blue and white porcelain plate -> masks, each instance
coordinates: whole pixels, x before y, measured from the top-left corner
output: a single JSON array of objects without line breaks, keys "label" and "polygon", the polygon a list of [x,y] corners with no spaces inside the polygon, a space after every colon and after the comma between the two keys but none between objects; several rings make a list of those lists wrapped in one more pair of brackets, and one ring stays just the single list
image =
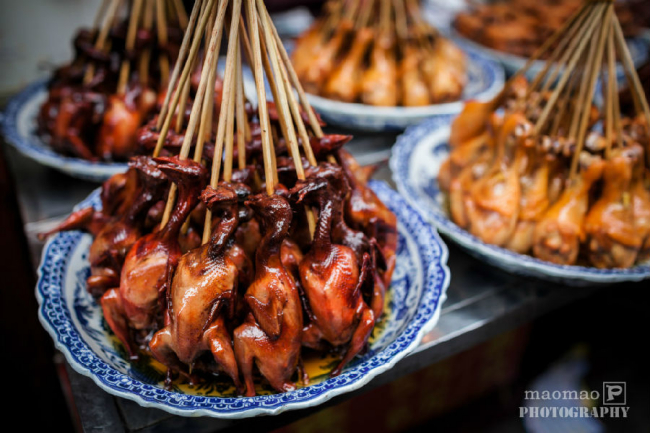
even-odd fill
[{"label": "blue and white porcelain plate", "polygon": [[390,165],[394,180],[401,195],[444,234],[460,245],[471,254],[488,263],[511,273],[530,276],[574,286],[580,286],[642,280],[650,278],[650,263],[641,264],[629,269],[599,269],[590,267],[557,265],[486,243],[457,226],[450,218],[445,204],[444,195],[439,189],[437,176],[441,165],[447,158],[449,154],[448,142],[452,117],[434,118],[406,130],[398,139],[392,150]]},{"label": "blue and white porcelain plate", "polygon": [[[459,32],[452,30],[453,37],[476,50],[483,52],[497,60],[502,64],[508,77],[514,74],[526,65],[528,59],[523,57],[490,48],[463,36]],[[627,39],[628,46],[633,61],[636,67],[638,67],[648,60],[648,55],[650,47],[650,30],[646,30],[636,37]],[[545,63],[543,60],[536,60],[527,72],[526,76],[530,81],[540,72],[544,69]],[[617,67],[617,76],[620,83],[624,83],[625,77],[623,67],[619,64]]]},{"label": "blue and white porcelain plate", "polygon": [[0,117],[0,125],[5,139],[24,155],[46,166],[56,169],[74,177],[97,182],[103,181],[115,174],[126,171],[128,167],[126,163],[91,162],[84,159],[64,156],[56,152],[36,134],[38,111],[47,98],[47,79],[31,84],[11,99]]},{"label": "blue and white porcelain plate", "polygon": [[[143,406],[161,409],[176,415],[233,418],[278,414],[285,411],[318,405],[338,395],[360,388],[374,377],[388,370],[417,347],[425,334],[432,330],[438,320],[451,275],[446,264],[448,252],[446,247],[432,227],[395,192],[382,182],[372,182],[371,187],[398,217],[399,242],[396,267],[388,296],[388,306],[384,329],[371,343],[369,351],[349,364],[342,374],[284,394],[259,395],[255,397],[217,397],[170,391],[137,370],[127,361],[113,343],[114,339],[104,326],[100,307],[86,291],[85,280],[90,271],[87,256],[92,237],[77,231],[60,233],[51,238],[44,247],[36,291],[40,321],[76,371],[92,378],[101,388],[114,395],[132,400]],[[77,206],[100,206],[99,189]]]}]

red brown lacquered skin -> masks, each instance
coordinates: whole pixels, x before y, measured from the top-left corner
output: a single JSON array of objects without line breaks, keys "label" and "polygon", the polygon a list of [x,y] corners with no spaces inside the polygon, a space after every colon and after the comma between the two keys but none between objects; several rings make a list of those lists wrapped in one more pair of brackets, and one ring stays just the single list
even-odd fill
[{"label": "red brown lacquered skin", "polygon": [[149,330],[159,328],[162,324],[162,313],[166,305],[166,296],[171,278],[181,256],[181,248],[178,241],[181,227],[198,202],[200,193],[206,183],[207,171],[202,165],[191,160],[181,160],[177,157],[154,158],[160,170],[173,182],[178,186],[178,201],[166,225],[161,229],[140,238],[128,252],[122,269],[119,287],[108,290],[100,299],[104,315],[111,329],[127,348],[132,357],[137,355],[130,330]]},{"label": "red brown lacquered skin", "polygon": [[389,286],[395,266],[398,237],[396,216],[376,195],[366,184],[373,171],[367,168],[361,168],[350,154],[343,149],[338,149],[337,154],[337,159],[345,174],[351,189],[349,197],[345,201],[345,217],[350,226],[365,233],[368,237],[376,239],[386,264],[386,270],[381,272],[385,287]]},{"label": "red brown lacquered skin", "polygon": [[333,223],[342,205],[342,198],[330,184],[328,179],[311,176],[305,181],[299,181],[292,190],[292,196],[297,202],[317,206],[319,213],[318,222],[311,247],[300,264],[301,284],[307,296],[313,317],[309,324],[304,328],[303,343],[306,347],[320,348],[323,340],[334,346],[346,346],[347,348],[341,361],[331,373],[332,377],[340,374],[345,365],[365,347],[375,323],[375,315],[363,300],[362,289],[369,278],[371,285],[370,268],[370,255],[364,252],[362,264],[358,262],[355,252],[352,248],[332,242],[332,231]]},{"label": "red brown lacquered skin", "polygon": [[[219,369],[231,377],[239,390],[241,390],[238,369],[231,342],[232,338],[226,326],[226,319],[231,320],[236,309],[238,275],[241,269],[237,266],[241,261],[241,255],[238,249],[234,247],[232,241],[239,223],[238,194],[234,186],[223,182],[215,189],[208,187],[200,197],[212,211],[218,222],[208,243],[183,255],[178,264],[169,293],[165,327],[154,335],[149,346],[154,357],[169,368],[167,384],[171,385],[172,371],[177,372],[189,378],[193,382],[194,378],[188,375],[200,356],[207,351],[211,352]],[[246,189],[238,184],[237,189]]]},{"label": "red brown lacquered skin", "polygon": [[166,189],[166,178],[150,157],[136,157],[131,160],[130,164],[137,170],[138,178],[138,185],[134,192],[120,205],[115,214],[97,234],[90,248],[88,257],[91,267],[91,277],[87,280],[89,292],[95,296],[101,296],[106,290],[119,286],[119,277],[124,259],[129,250],[141,236],[141,227],[151,206],[161,199]]},{"label": "red brown lacquered skin", "polygon": [[243,323],[234,331],[234,344],[236,357],[246,385],[246,396],[254,396],[253,364],[256,363],[260,372],[276,390],[283,392],[295,389],[295,385],[290,378],[299,366],[303,321],[302,307],[299,293],[292,276],[283,263],[281,251],[289,232],[293,211],[287,200],[276,194],[269,196],[263,193],[252,197],[245,203],[255,211],[261,224],[264,235],[256,253],[255,276],[244,297],[250,310]]},{"label": "red brown lacquered skin", "polygon": [[[371,277],[365,285],[363,293],[372,309],[376,320],[379,321],[383,313],[386,288],[386,283],[382,277],[383,273],[387,270],[384,256],[375,238],[369,238],[363,231],[352,229],[346,222],[344,216],[344,209],[343,205],[337,205],[332,220],[332,238],[334,242],[352,248],[359,263],[363,263],[365,254],[369,255],[370,260],[368,270]],[[306,173],[310,177],[326,179],[339,197],[348,197],[350,193],[349,183],[341,167],[328,163],[321,163],[317,166],[308,168]],[[371,285],[370,281],[375,281]]]}]

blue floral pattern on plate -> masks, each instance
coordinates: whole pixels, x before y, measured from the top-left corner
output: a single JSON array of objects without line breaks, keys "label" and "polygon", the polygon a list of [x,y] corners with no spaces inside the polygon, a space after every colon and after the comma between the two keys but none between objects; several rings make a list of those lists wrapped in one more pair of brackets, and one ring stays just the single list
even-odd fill
[{"label": "blue floral pattern on plate", "polygon": [[536,277],[573,286],[579,286],[641,280],[650,278],[650,264],[641,264],[629,269],[599,269],[590,267],[557,265],[486,243],[457,226],[449,217],[444,201],[444,197],[439,189],[437,178],[440,166],[449,154],[448,141],[452,116],[447,116],[430,119],[417,126],[409,128],[398,139],[392,150],[390,165],[398,190],[407,201],[420,212],[444,234],[466,249],[469,253],[490,264],[512,273]]},{"label": "blue floral pattern on plate", "polygon": [[[89,274],[87,255],[92,239],[90,235],[75,231],[59,233],[49,240],[44,248],[36,291],[41,322],[75,370],[92,378],[101,388],[114,395],[133,400],[143,406],[158,408],[181,416],[208,416],[226,418],[240,418],[266,414],[277,414],[283,411],[315,406],[337,395],[360,388],[377,375],[389,369],[418,346],[423,336],[433,328],[438,320],[451,275],[446,264],[448,253],[446,247],[432,227],[395,192],[382,182],[371,181],[371,187],[398,217],[399,243],[397,254],[397,263],[390,290],[388,316],[385,329],[372,344],[368,353],[350,363],[341,375],[285,394],[261,395],[250,398],[231,398],[199,396],[164,390],[161,385],[132,370],[131,366],[116,350],[102,324],[101,309],[85,289],[85,279]],[[95,190],[79,207],[91,205],[100,207],[99,190]]]},{"label": "blue floral pattern on plate", "polygon": [[7,142],[11,144],[24,155],[46,166],[56,169],[74,177],[92,181],[101,182],[118,173],[126,171],[128,167],[126,163],[93,162],[78,158],[64,156],[56,152],[36,134],[37,124],[36,120],[40,107],[47,97],[47,80],[42,80],[28,86],[9,101],[0,119],[0,126]]}]

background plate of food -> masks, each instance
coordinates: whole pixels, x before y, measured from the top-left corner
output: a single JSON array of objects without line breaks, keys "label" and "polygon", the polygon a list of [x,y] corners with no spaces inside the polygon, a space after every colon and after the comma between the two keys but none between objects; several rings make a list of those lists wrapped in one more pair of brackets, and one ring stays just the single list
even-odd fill
[{"label": "background plate of food", "polygon": [[458,113],[465,99],[489,99],[502,89],[504,77],[500,65],[468,46],[461,47],[444,36],[423,19],[424,15],[418,2],[378,2],[359,0],[350,2],[332,1],[327,4],[322,15],[291,46],[291,59],[297,75],[316,110],[330,123],[350,128],[375,131],[399,130],[432,116]]},{"label": "background plate of food", "polygon": [[[524,66],[530,56],[572,16],[583,3],[582,0],[566,0],[550,4],[533,0],[509,0],[476,6],[473,10],[458,14],[454,20],[452,32],[456,38],[464,41],[476,48],[490,54],[503,65],[508,75],[514,74]],[[642,1],[635,0],[630,2],[617,2],[616,11],[622,25],[632,57],[637,67],[647,61],[650,50],[650,32],[642,26],[648,18],[646,8]],[[545,65],[543,58],[533,64],[526,74],[528,78],[534,77]],[[618,74],[620,80],[624,79],[623,70],[619,65]]]},{"label": "background plate of food", "polygon": [[[170,68],[177,56],[186,19],[185,11],[170,2],[162,15],[166,31],[165,41],[158,40],[158,18],[153,18],[153,3],[146,6],[152,21],[147,29],[134,27],[128,24],[137,21],[141,9],[132,7],[125,2],[106,8],[100,7],[93,28],[80,28],[73,39],[74,56],[72,60],[54,70],[48,80],[33,83],[9,101],[2,118],[2,129],[7,141],[29,158],[75,177],[99,182],[127,169],[126,163],[131,156],[147,153],[138,137],[139,129],[150,121],[156,108],[164,96]],[[165,18],[168,10],[177,12]]]},{"label": "background plate of food", "polygon": [[47,81],[40,81],[30,85],[10,100],[1,116],[2,132],[7,142],[13,146],[24,155],[44,165],[61,171],[72,176],[91,181],[102,181],[117,173],[126,171],[127,163],[92,162],[81,158],[65,156],[53,150],[37,133],[37,119],[40,108],[47,98]]},{"label": "background plate of food", "polygon": [[357,103],[348,103],[334,100],[311,94],[308,97],[313,107],[321,114],[322,118],[331,124],[356,129],[374,131],[400,131],[425,119],[436,116],[442,116],[459,113],[462,108],[464,101],[472,99],[489,100],[499,93],[503,87],[505,78],[502,67],[488,56],[465,44],[458,44],[467,57],[467,84],[463,91],[461,99],[457,101],[417,107],[383,107]]},{"label": "background plate of food", "polygon": [[[257,397],[238,397],[232,386],[217,382],[197,386],[179,385],[170,390],[164,388],[165,370],[147,358],[135,363],[129,362],[126,352],[109,331],[99,306],[86,289],[86,279],[89,275],[88,250],[92,240],[91,236],[78,231],[61,232],[52,237],[44,248],[37,287],[40,320],[75,370],[92,378],[101,388],[114,395],[133,400],[143,406],[154,407],[181,416],[209,416],[227,418],[241,418],[315,406],[337,395],[360,388],[375,376],[389,369],[418,346],[422,337],[434,327],[438,320],[450,277],[446,264],[448,252],[435,230],[396,193],[382,183],[372,181],[371,186],[378,196],[397,216],[399,237],[396,267],[387,298],[385,319],[377,325],[367,353],[351,362],[339,376],[330,379],[328,373],[332,367],[332,360],[321,358],[305,363],[312,380],[308,386],[281,394],[272,394],[266,385],[258,385]],[[98,189],[79,205],[78,209],[91,205],[98,208],[101,202]]]},{"label": "background plate of food", "polygon": [[450,216],[447,196],[442,190],[437,180],[442,165],[449,157],[449,141],[452,116],[430,119],[417,126],[409,128],[398,139],[393,149],[390,164],[398,190],[407,201],[418,210],[445,235],[463,247],[471,254],[492,265],[508,272],[535,277],[574,286],[581,286],[599,283],[603,284],[630,281],[638,281],[650,278],[650,265],[647,261],[627,269],[599,269],[594,267],[558,265],[528,255],[516,253],[508,249],[486,243],[454,223]]}]

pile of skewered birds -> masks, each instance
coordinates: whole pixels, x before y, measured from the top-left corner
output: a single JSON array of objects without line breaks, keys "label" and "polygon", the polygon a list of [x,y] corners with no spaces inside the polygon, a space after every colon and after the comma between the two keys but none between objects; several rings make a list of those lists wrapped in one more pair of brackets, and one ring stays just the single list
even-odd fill
[{"label": "pile of skewered birds", "polygon": [[[100,301],[107,323],[134,358],[140,350],[149,351],[168,368],[170,381],[176,373],[194,384],[215,373],[229,375],[240,393],[244,391],[240,377],[251,378],[254,362],[271,386],[279,392],[291,390],[303,347],[326,351],[335,349],[342,359],[331,375],[339,374],[345,365],[365,347],[376,322],[383,315],[385,294],[395,265],[397,241],[396,218],[366,185],[368,175],[341,146],[347,140],[325,135],[321,152],[314,146],[320,164],[306,169],[307,179],[299,182],[286,151],[277,153],[279,181],[274,195],[266,195],[257,177],[260,168],[250,164],[243,170],[234,170],[231,182],[221,181],[216,189],[207,185],[208,173],[202,164],[176,157],[134,157],[126,173],[113,176],[101,188],[102,209],[85,208],[74,213],[55,230],[85,229],[94,236],[89,255],[91,274],[87,281],[88,291]],[[165,199],[171,182],[178,186],[178,202],[164,228],[159,227]],[[212,211],[214,231],[208,243],[201,245],[200,235],[207,208]],[[318,218],[313,240],[307,228],[305,205],[317,210]],[[246,395],[255,395],[254,385],[248,383]],[[326,162],[328,154],[336,156],[336,164]],[[250,161],[255,161],[255,152],[249,152]],[[187,230],[182,229],[185,221],[190,220]]]},{"label": "pile of skewered birds", "polygon": [[467,81],[465,54],[423,20],[418,0],[333,0],[324,5],[325,13],[297,40],[292,56],[294,67],[306,91],[313,94],[345,102],[356,102],[376,106],[421,106],[459,100]]},{"label": "pile of skewered birds", "polygon": [[93,161],[126,161],[131,156],[143,153],[136,140],[136,130],[148,120],[164,95],[170,67],[176,59],[187,18],[181,2],[176,0],[155,1],[149,0],[136,0],[124,2],[120,0],[104,0],[100,8],[94,29],[80,29],[73,41],[74,57],[70,63],[57,69],[48,84],[48,97],[38,113],[38,133],[57,153]]},{"label": "pile of skewered birds", "polygon": [[[593,266],[599,268],[628,268],[650,258],[650,133],[650,111],[610,1],[588,3],[546,46],[558,46],[550,55],[547,67],[530,84],[523,77],[524,71],[511,80],[504,93],[489,103],[469,102],[452,126],[450,140],[450,156],[441,168],[439,184],[448,195],[451,218],[455,223],[483,241],[556,264]],[[625,118],[620,111],[615,69],[617,58],[621,58],[634,96],[638,115]],[[601,69],[607,72],[603,88],[603,105],[600,109],[591,101]]]},{"label": "pile of skewered birds", "polygon": [[[189,119],[181,130],[171,129],[171,121],[185,104],[176,105],[198,50],[181,50],[176,68],[170,79],[169,89],[178,81],[171,103],[161,108],[162,128],[153,123],[143,128],[139,139],[156,143],[153,156],[132,157],[129,170],[106,181],[101,190],[102,209],[86,208],[75,212],[53,231],[83,229],[94,235],[88,256],[90,267],[87,289],[99,301],[107,324],[133,358],[145,351],[167,367],[167,387],[177,379],[194,384],[218,375],[232,382],[240,394],[255,396],[255,370],[279,393],[295,389],[297,380],[307,386],[309,379],[301,367],[303,348],[334,353],[340,360],[330,375],[337,376],[356,355],[364,351],[374,328],[384,312],[385,296],[395,267],[398,237],[396,217],[366,184],[373,170],[359,167],[353,157],[341,147],[352,137],[323,134],[319,120],[298,88],[302,106],[298,107],[288,77],[294,77],[286,52],[282,52],[263,1],[216,2],[212,0],[196,0],[183,46],[199,47],[211,16],[209,47]],[[267,103],[254,109],[244,102],[239,41],[243,41],[254,66],[258,100],[266,102],[262,63],[275,66],[276,75],[266,75],[278,105]],[[217,55],[227,11],[231,16],[221,105],[212,107]],[[239,25],[242,8],[249,19],[247,28]],[[216,133],[211,126],[215,112],[219,112]],[[195,159],[187,159],[193,147]],[[313,135],[307,134],[306,121]]]},{"label": "pile of skewered birds", "polygon": [[[460,13],[454,21],[454,27],[463,36],[489,48],[527,58],[561,27],[564,22],[584,4],[584,0],[553,0],[549,1],[527,0],[506,0],[483,4],[477,4],[471,11]],[[631,37],[638,35],[642,30],[636,19],[640,12],[647,17],[650,12],[643,1],[634,0],[630,2],[617,2],[616,6],[618,14],[626,36]]]}]

